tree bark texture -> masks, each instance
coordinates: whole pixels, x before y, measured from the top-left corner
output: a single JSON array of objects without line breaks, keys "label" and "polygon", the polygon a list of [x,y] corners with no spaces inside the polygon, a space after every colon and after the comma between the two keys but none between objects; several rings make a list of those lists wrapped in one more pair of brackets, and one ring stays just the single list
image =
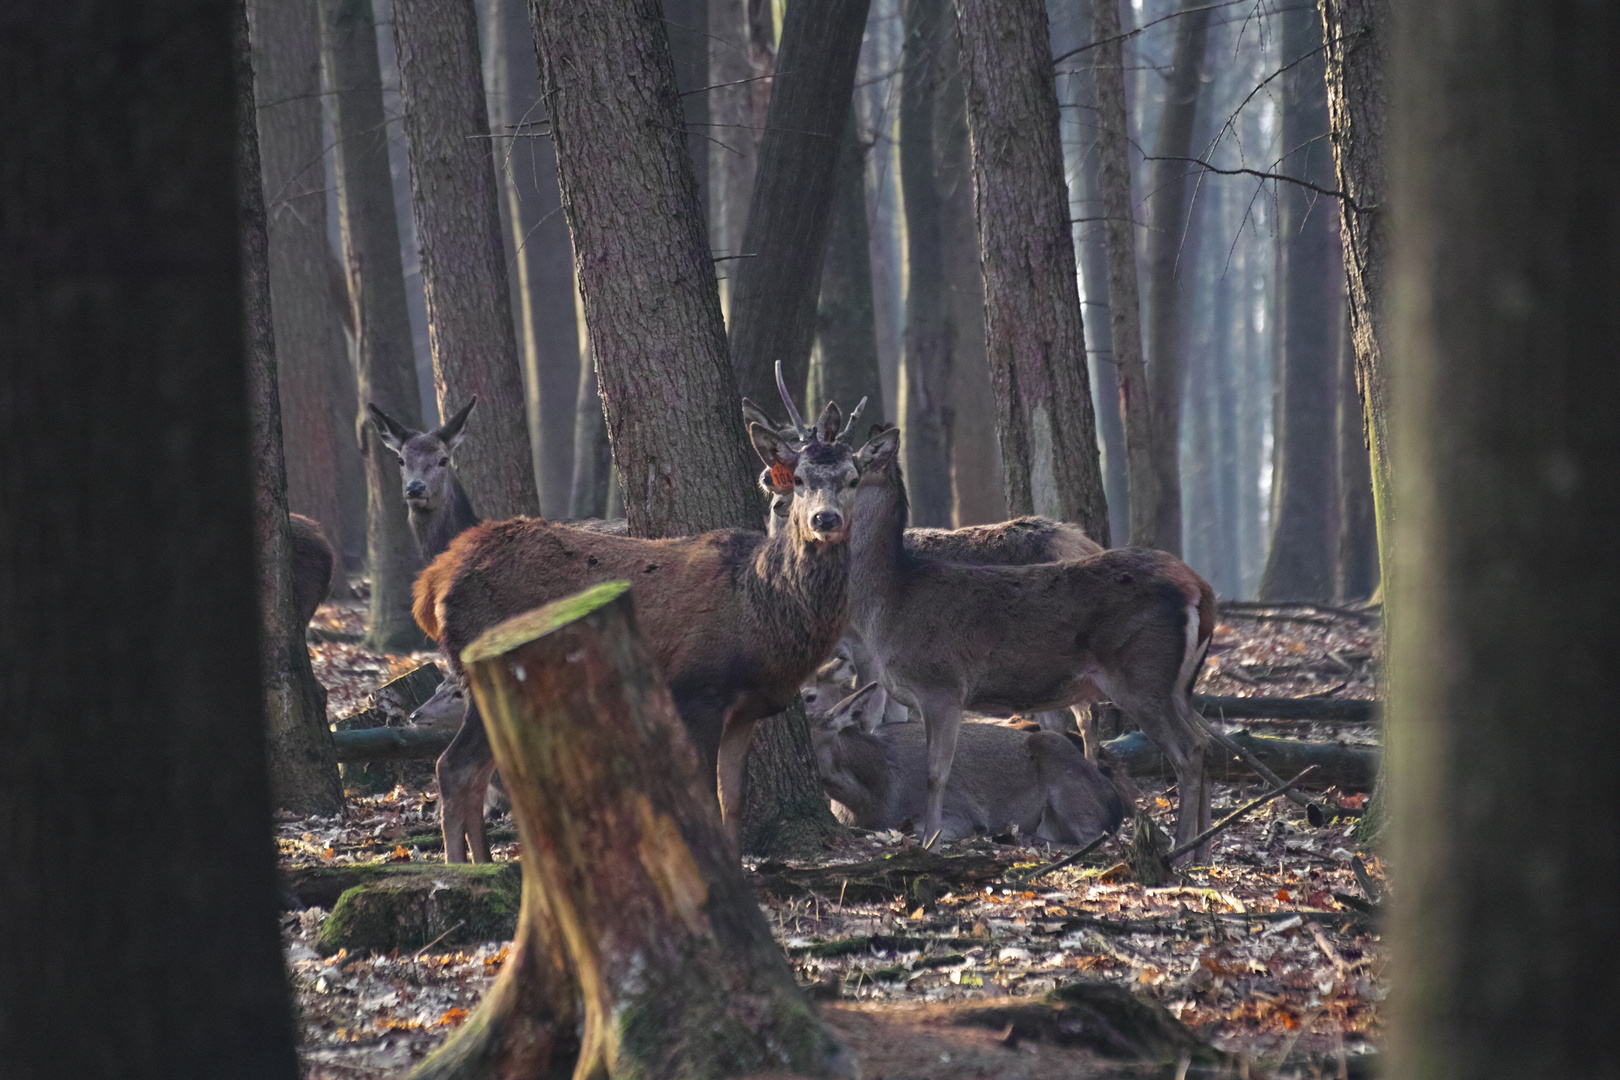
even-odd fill
[{"label": "tree bark texture", "polygon": [[582,353],[576,402],[574,460],[569,517],[576,519],[606,516],[613,473],[612,451],[598,388],[597,374],[592,350],[588,346]]},{"label": "tree bark texture", "polygon": [[240,269],[245,320],[250,453],[253,464],[254,513],[258,545],[259,603],[262,626],[260,647],[267,730],[266,754],[272,801],[278,807],[302,814],[334,814],[343,810],[344,796],[326,716],[326,691],[315,678],[304,639],[305,619],[295,598],[292,574],[292,534],[288,515],[270,279],[270,256],[263,183],[258,149],[253,66],[244,24],[237,44],[238,152],[238,197],[242,250]]},{"label": "tree bark texture", "polygon": [[878,353],[865,188],[865,155],[853,113],[846,123],[839,158],[834,204],[817,314],[817,356],[808,405],[818,413],[826,401],[836,401],[847,414],[863,397],[868,400],[865,415],[875,421],[886,417]]},{"label": "tree bark texture", "polygon": [[663,0],[664,15],[687,134],[687,139],[705,222],[710,214],[711,196],[709,151],[713,134],[710,128],[709,88],[709,50],[711,43],[707,32],[709,0]]},{"label": "tree bark texture", "polygon": [[[1104,486],[1113,538],[1129,536],[1129,509],[1124,432],[1112,342],[1106,216],[1100,185],[1100,128],[1095,68],[1070,74],[1075,121],[1082,134],[1076,162],[1071,168],[1076,180],[1071,203],[1075,212],[1079,263],[1084,284],[1082,311],[1087,334],[1091,376],[1104,471]],[[1074,14],[1076,39],[1087,44],[1094,40],[1090,4],[1079,4]]]},{"label": "tree bark texture", "polygon": [[267,3],[257,0],[250,7],[257,99],[265,103],[257,113],[270,243],[270,284],[276,337],[289,508],[318,520],[337,550],[346,549],[344,500],[363,499],[362,464],[348,428],[356,404],[340,309],[332,296],[323,157],[319,22],[314,0],[296,3]]},{"label": "tree bark texture", "polygon": [[545,133],[547,115],[541,100],[533,37],[524,0],[492,0],[489,16],[493,75],[489,93],[492,139],[511,254],[512,290],[527,402],[528,431],[541,515],[559,519],[568,515],[573,469],[575,406],[580,368],[571,249],[566,219],[561,215],[554,147]]},{"label": "tree bark texture", "polygon": [[986,302],[987,344],[996,399],[1008,509],[1015,514],[1039,513],[1079,523],[1101,544],[1109,544],[1109,529],[1087,367],[1059,127],[1059,115],[1045,10],[1039,0],[992,4],[956,0],[974,167],[974,189]]},{"label": "tree bark texture", "polygon": [[[276,922],[259,657],[250,435],[243,326],[236,139],[254,113],[237,113],[236,86],[251,90],[246,20],[240,4],[122,0],[8,8],[0,45],[0,401],[0,681],[0,911],[0,1070],[10,1080],[84,1076],[290,1080],[299,1074]],[[63,137],[90,115],[109,126],[94,137]]]},{"label": "tree bark texture", "polygon": [[[362,406],[369,401],[417,431],[423,429],[420,398],[389,157],[376,29],[370,0],[319,0],[323,53],[335,138],[335,164],[340,226],[352,315],[357,396]],[[422,564],[404,505],[398,464],[371,423],[358,410],[351,423],[364,456],[367,491],[367,546],[371,585],[367,638],[371,648],[407,652],[426,643],[410,612],[412,583]]]},{"label": "tree bark texture", "polygon": [[[1324,197],[1293,183],[1281,183],[1278,190],[1280,350],[1278,417],[1274,453],[1275,517],[1270,551],[1258,590],[1262,599],[1321,599],[1334,595],[1337,496],[1336,449],[1337,354],[1344,285],[1332,206]],[[1284,62],[1306,57],[1281,77],[1283,155],[1278,169],[1327,189],[1334,183],[1332,158],[1324,138],[1329,124],[1322,60],[1311,52],[1323,46],[1322,23],[1317,13],[1304,8],[1281,12]]]},{"label": "tree bark texture", "polygon": [[1342,320],[1338,372],[1337,435],[1338,447],[1339,523],[1337,565],[1337,598],[1341,601],[1365,600],[1373,595],[1379,584],[1376,508],[1370,473],[1370,457],[1365,439],[1366,428],[1355,381],[1355,354],[1349,319]]},{"label": "tree bark texture", "polygon": [[1612,901],[1590,887],[1620,871],[1620,821],[1613,812],[1613,769],[1620,737],[1612,718],[1619,583],[1610,522],[1620,510],[1619,370],[1612,359],[1620,328],[1620,216],[1611,187],[1620,159],[1620,10],[1612,6],[1501,0],[1445,0],[1399,7],[1391,35],[1389,359],[1397,507],[1390,613],[1391,695],[1387,724],[1392,804],[1390,858],[1401,886],[1392,893],[1392,1077],[1538,1080],[1602,1072],[1612,1053],[1614,1013],[1620,994],[1611,973],[1620,942]]},{"label": "tree bark texture", "polygon": [[[564,205],[574,242],[576,266],[615,461],[625,482],[625,508],[632,536],[677,536],[725,526],[758,527],[762,512],[741,423],[736,385],[727,357],[724,328],[661,10],[655,0],[618,0],[588,5],[532,0],[531,14],[557,149]],[[645,88],[638,96],[622,93],[631,84]]]},{"label": "tree bark texture", "polygon": [[942,202],[935,150],[935,112],[942,107],[949,69],[958,66],[956,42],[948,0],[905,0],[903,11],[904,41],[899,109],[899,168],[905,220],[906,259],[905,322],[903,341],[904,400],[898,403],[904,437],[902,449],[910,499],[911,525],[948,528],[952,522],[951,441],[954,411],[951,395],[952,360],[942,233]]},{"label": "tree bark texture", "polygon": [[1387,578],[1394,557],[1388,546],[1395,515],[1389,454],[1387,378],[1383,363],[1385,248],[1381,219],[1386,187],[1384,149],[1388,105],[1385,81],[1386,57],[1384,35],[1393,22],[1388,0],[1321,0],[1327,97],[1338,189],[1350,196],[1354,204],[1340,200],[1340,233],[1346,277],[1356,379],[1370,461],[1382,570]]},{"label": "tree bark texture", "polygon": [[974,206],[972,159],[960,62],[954,62],[948,75],[948,84],[935,114],[936,173],[940,196],[942,261],[945,275],[947,348],[952,361],[948,400],[954,408],[950,446],[953,508],[950,522],[954,527],[1003,521],[1008,517],[996,422],[996,406],[986,345],[984,287]]},{"label": "tree bark texture", "polygon": [[394,0],[394,27],[410,157],[412,190],[440,418],[447,418],[476,395],[481,405],[473,434],[457,454],[456,471],[477,512],[497,520],[539,511],[528,431],[525,395],[502,244],[496,177],[491,153],[476,12],[472,0]]},{"label": "tree bark texture", "polygon": [[1185,258],[1189,232],[1189,183],[1195,167],[1182,160],[1166,160],[1189,157],[1202,86],[1201,82],[1211,9],[1200,0],[1183,0],[1157,133],[1146,179],[1147,249],[1147,335],[1148,387],[1155,437],[1152,448],[1157,504],[1153,509],[1152,546],[1177,554],[1181,552],[1182,528],[1179,432],[1186,343],[1181,299],[1188,283],[1195,280],[1195,261]]},{"label": "tree bark texture", "polygon": [[836,188],[837,165],[870,0],[823,0],[787,6],[742,247],[748,258],[738,259],[728,273],[731,279],[730,350],[740,392],[759,403],[775,400],[774,364],[780,360],[787,385],[798,395],[807,384],[808,363],[816,326],[816,304]]},{"label": "tree bark texture", "polygon": [[1093,76],[1096,88],[1098,135],[1096,153],[1098,160],[1097,190],[1101,200],[1107,262],[1111,349],[1118,385],[1129,508],[1129,543],[1153,546],[1154,508],[1157,502],[1152,416],[1141,337],[1141,317],[1136,254],[1135,221],[1128,150],[1130,130],[1126,107],[1118,0],[1093,0]]},{"label": "tree bark texture", "polygon": [[722,279],[730,279],[736,268],[736,257],[741,254],[743,242],[774,62],[774,34],[770,32],[770,6],[757,0],[708,0],[709,84],[715,88],[708,95],[712,139],[709,144],[709,236],[714,255],[724,259]]},{"label": "tree bark texture", "polygon": [[469,672],[502,775],[512,779],[513,810],[526,856],[517,953],[510,957],[487,1003],[416,1076],[492,1077],[566,1074],[617,1077],[740,1076],[773,1069],[809,1076],[851,1075],[854,1064],[820,1023],[795,983],[732,853],[664,682],[637,634],[626,583],[609,583],[510,621],[487,633],[468,650]]}]

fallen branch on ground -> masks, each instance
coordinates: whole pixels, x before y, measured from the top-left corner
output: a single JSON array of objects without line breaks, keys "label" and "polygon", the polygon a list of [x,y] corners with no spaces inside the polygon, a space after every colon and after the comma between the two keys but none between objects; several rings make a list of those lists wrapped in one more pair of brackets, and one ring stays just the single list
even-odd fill
[{"label": "fallen branch on ground", "polygon": [[1271,801],[1275,798],[1286,793],[1316,767],[1312,765],[1307,767],[1292,779],[1281,785],[1274,787],[1265,793],[1240,807],[1194,838],[1170,851],[1165,859],[1172,862],[1182,855],[1195,849],[1239,820],[1252,810]]}]

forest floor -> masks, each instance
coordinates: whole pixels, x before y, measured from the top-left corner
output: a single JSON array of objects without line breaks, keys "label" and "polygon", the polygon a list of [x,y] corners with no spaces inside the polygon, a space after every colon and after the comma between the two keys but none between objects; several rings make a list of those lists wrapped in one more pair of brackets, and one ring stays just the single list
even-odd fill
[{"label": "forest floor", "polygon": [[[1033,1004],[1068,979],[1091,978],[1119,984],[1162,1006],[1223,1055],[1218,1074],[1253,1077],[1350,1077],[1366,1075],[1381,1038],[1384,955],[1376,921],[1358,910],[1385,888],[1382,862],[1353,839],[1353,815],[1311,828],[1301,807],[1277,798],[1216,838],[1212,865],[1184,869],[1177,884],[1145,889],[1120,861],[1132,827],[1078,864],[1023,883],[1030,870],[1063,854],[1009,835],[945,845],[943,855],[988,855],[1003,867],[1001,878],[944,894],[927,909],[900,901],[854,902],[828,888],[792,895],[771,885],[782,864],[746,863],[769,921],[799,978],[819,1000],[826,1024],[852,1049],[867,1080],[1178,1076],[1177,1069],[1123,1065],[1069,1044],[1057,1023],[1043,1031],[1009,1021],[1005,1007]],[[505,942],[384,955],[318,955],[314,946],[324,909],[286,913],[283,937],[299,1010],[301,1054],[307,1078],[400,1078],[476,1008],[507,956]],[[1199,692],[1220,695],[1372,697],[1383,645],[1377,619],[1330,608],[1224,611]],[[435,794],[430,784],[352,798],[346,819],[277,816],[278,844],[283,868],[383,861],[437,862]],[[376,685],[437,655],[381,656],[342,639],[311,646],[333,717],[353,707]],[[1226,728],[1376,746],[1375,724],[1251,721]],[[913,837],[852,831],[847,842],[809,865],[824,869],[907,852]],[[325,605],[315,621],[330,637],[349,638],[363,626],[363,605],[351,601]],[[1175,796],[1163,783],[1138,781],[1143,809],[1169,831]],[[1215,817],[1260,793],[1256,785],[1218,784]],[[498,861],[519,855],[508,818],[492,824]],[[1329,791],[1326,803],[1359,809],[1366,796]]]}]

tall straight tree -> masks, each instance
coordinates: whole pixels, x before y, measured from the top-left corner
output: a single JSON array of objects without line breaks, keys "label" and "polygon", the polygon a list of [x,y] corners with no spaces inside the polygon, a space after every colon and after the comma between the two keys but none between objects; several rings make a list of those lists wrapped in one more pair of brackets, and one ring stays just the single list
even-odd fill
[{"label": "tall straight tree", "polygon": [[[1275,458],[1275,515],[1271,546],[1259,591],[1261,599],[1325,599],[1334,596],[1337,498],[1336,447],[1337,360],[1344,278],[1333,210],[1323,197],[1298,184],[1282,183],[1278,192],[1280,383]],[[1318,12],[1301,7],[1282,11],[1281,44],[1285,63],[1298,62],[1282,75],[1281,169],[1322,189],[1331,190],[1334,180],[1332,154],[1325,138],[1329,121],[1322,59],[1323,29]]]},{"label": "tall straight tree", "polygon": [[886,418],[879,364],[865,189],[865,155],[853,113],[847,123],[840,152],[833,213],[821,283],[817,317],[818,358],[812,382],[811,406],[818,411],[826,400],[837,401],[846,411],[867,398],[867,416],[877,419]]},{"label": "tall straight tree", "polygon": [[411,166],[412,190],[440,415],[446,418],[474,395],[480,399],[476,430],[457,456],[457,471],[477,511],[487,518],[505,518],[539,511],[527,422],[525,397],[502,242],[496,178],[486,134],[490,133],[474,0],[394,0],[394,24]]},{"label": "tall straight tree", "polygon": [[1610,901],[1590,888],[1620,871],[1620,821],[1613,812],[1613,763],[1620,750],[1612,675],[1620,661],[1620,564],[1614,560],[1613,515],[1620,515],[1620,369],[1613,361],[1620,325],[1620,214],[1611,187],[1620,159],[1620,7],[1558,0],[1438,0],[1393,6],[1390,139],[1390,386],[1399,514],[1389,601],[1392,675],[1388,722],[1392,801],[1391,864],[1398,876],[1389,933],[1394,961],[1390,1075],[1445,1080],[1548,1079],[1608,1072],[1620,989],[1612,975],[1620,937]]},{"label": "tall straight tree", "polygon": [[339,552],[349,547],[345,527],[350,524],[350,504],[364,500],[363,466],[349,430],[356,404],[342,321],[345,314],[332,295],[323,154],[319,20],[315,4],[255,1],[248,8],[254,49],[259,132],[270,242],[270,283],[275,330],[287,476],[287,501],[292,510],[318,519]]},{"label": "tall straight tree", "polygon": [[708,0],[709,84],[713,89],[707,94],[713,134],[709,144],[709,234],[714,255],[731,262],[740,258],[768,101],[775,54],[770,5],[764,0]]},{"label": "tall straight tree", "polygon": [[1392,19],[1388,0],[1321,0],[1328,105],[1338,189],[1351,198],[1340,201],[1340,232],[1348,289],[1348,302],[1355,373],[1370,463],[1382,574],[1387,580],[1394,555],[1388,547],[1395,515],[1389,457],[1386,382],[1381,343],[1384,332],[1385,242],[1378,209],[1385,202],[1384,140],[1387,109],[1384,38]]},{"label": "tall straight tree", "polygon": [[[0,862],[0,968],[0,1072],[17,1080],[78,1076],[217,1080],[292,1080],[298,1073],[278,936],[257,638],[255,552],[238,221],[232,21],[248,86],[246,19],[237,5],[178,0],[80,0],[8,9],[0,49],[0,443],[0,703]],[[110,126],[96,138],[63,138],[76,118],[94,114]]]},{"label": "tall straight tree", "polygon": [[246,0],[239,0],[242,27],[237,37],[238,151],[238,199],[242,249],[240,266],[245,320],[249,433],[258,553],[261,659],[267,729],[267,760],[272,799],[278,807],[305,814],[337,814],[343,809],[344,796],[326,711],[326,691],[314,676],[293,591],[291,526],[289,522],[271,293],[269,241],[257,132],[253,69],[246,33]]},{"label": "tall straight tree", "polygon": [[870,0],[824,0],[820,3],[796,3],[787,5],[743,243],[745,258],[737,259],[731,272],[730,349],[740,391],[759,403],[769,402],[775,393],[774,364],[780,360],[788,386],[798,393],[804,388],[815,329],[816,304],[836,186],[838,153],[849,114],[855,73]]},{"label": "tall straight tree", "polygon": [[941,216],[942,202],[935,150],[935,110],[941,106],[948,67],[956,67],[955,31],[950,19],[949,0],[905,0],[903,7],[904,41],[899,117],[899,166],[904,211],[907,266],[905,299],[906,321],[903,339],[904,400],[896,404],[906,436],[902,448],[910,498],[910,521],[920,527],[948,527],[952,524],[951,443],[954,408],[950,393],[952,369]]},{"label": "tall straight tree", "polygon": [[[323,56],[336,141],[335,164],[340,230],[346,265],[353,327],[357,395],[360,403],[375,403],[391,416],[417,429],[423,428],[418,382],[389,157],[376,29],[370,0],[319,0]],[[372,581],[367,642],[375,649],[406,651],[426,643],[411,615],[411,587],[422,561],[409,525],[397,463],[373,425],[359,411],[352,421],[364,455],[367,490],[367,552]]]},{"label": "tall straight tree", "polygon": [[525,0],[491,0],[488,33],[491,43],[490,118],[512,270],[512,290],[527,402],[530,446],[541,514],[549,518],[568,517],[573,468],[575,405],[580,368],[571,249],[566,221],[561,214],[554,149],[549,138],[542,137],[546,114],[539,96],[538,70]]},{"label": "tall straight tree", "polygon": [[1126,107],[1119,0],[1092,0],[1094,56],[1091,63],[1097,101],[1097,192],[1101,202],[1107,262],[1111,346],[1124,431],[1124,453],[1129,505],[1129,543],[1154,546],[1156,487],[1153,420],[1142,346],[1134,214],[1129,157],[1130,129]]},{"label": "tall straight tree", "polygon": [[1040,0],[988,4],[970,0],[956,0],[974,170],[974,189],[985,290],[987,341],[995,393],[1008,509],[1015,514],[1038,513],[1077,522],[1106,547],[1110,536],[1087,367],[1059,127],[1059,115],[1045,10]]},{"label": "tall straight tree", "polygon": [[1196,273],[1192,260],[1187,259],[1189,184],[1192,168],[1184,159],[1189,156],[1202,88],[1202,77],[1211,9],[1203,0],[1183,0],[1158,128],[1146,180],[1148,292],[1147,361],[1148,388],[1155,436],[1152,448],[1157,504],[1153,509],[1152,546],[1180,555],[1182,528],[1179,430],[1184,374],[1183,294]]}]

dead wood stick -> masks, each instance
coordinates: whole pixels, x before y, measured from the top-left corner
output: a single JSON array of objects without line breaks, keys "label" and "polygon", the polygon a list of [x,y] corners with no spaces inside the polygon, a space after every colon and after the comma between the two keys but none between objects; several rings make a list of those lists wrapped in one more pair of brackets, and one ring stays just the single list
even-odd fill
[{"label": "dead wood stick", "polygon": [[1039,878],[1053,871],[1072,865],[1101,846],[1112,834],[1108,832],[1104,832],[1079,850],[1035,871],[1023,880],[1023,884],[1029,885]]},{"label": "dead wood stick", "polygon": [[1292,789],[1292,783],[1286,784],[1271,770],[1249,751],[1241,746],[1203,717],[1194,712],[1198,722],[1216,741],[1243,760],[1253,771],[1270,784],[1281,788],[1284,795],[1297,804],[1309,808],[1315,807],[1317,814],[1323,814],[1319,805]]},{"label": "dead wood stick", "polygon": [[1315,768],[1312,764],[1290,780],[1271,789],[1235,810],[1194,838],[1172,850],[1166,857],[1166,861],[1171,861],[1193,850],[1230,826],[1254,809],[1284,794]]}]

